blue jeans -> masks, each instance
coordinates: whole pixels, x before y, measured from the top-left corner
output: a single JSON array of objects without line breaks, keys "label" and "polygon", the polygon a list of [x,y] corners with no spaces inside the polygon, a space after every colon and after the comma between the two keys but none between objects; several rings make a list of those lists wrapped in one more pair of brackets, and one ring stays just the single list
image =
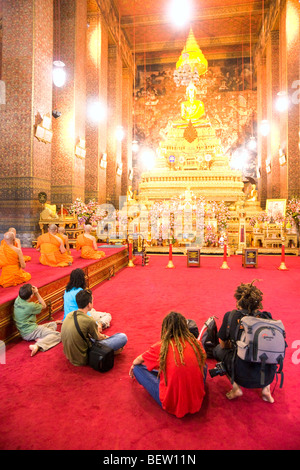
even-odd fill
[{"label": "blue jeans", "polygon": [[106,339],[102,340],[101,339],[101,344],[104,344],[111,348],[115,351],[119,350],[120,348],[124,347],[127,342],[127,336],[123,333],[117,333]]},{"label": "blue jeans", "polygon": [[[133,373],[138,382],[142,385],[155,400],[162,407],[159,397],[159,386],[160,380],[158,377],[158,371],[156,370],[148,371],[145,365],[141,364],[139,365],[135,365],[133,369]],[[203,376],[204,384],[206,381],[207,371],[208,367],[206,363],[203,370]]]},{"label": "blue jeans", "polygon": [[135,365],[133,369],[133,373],[138,382],[144,387],[160,406],[162,406],[159,397],[159,386],[160,380],[158,377],[158,371],[156,370],[148,371],[145,365],[141,364],[139,365]]}]

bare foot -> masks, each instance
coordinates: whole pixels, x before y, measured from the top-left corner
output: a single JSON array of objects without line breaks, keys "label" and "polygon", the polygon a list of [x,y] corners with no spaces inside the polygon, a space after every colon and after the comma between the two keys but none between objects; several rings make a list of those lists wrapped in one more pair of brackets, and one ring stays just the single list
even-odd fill
[{"label": "bare foot", "polygon": [[232,390],[226,393],[226,397],[230,400],[234,399],[243,395],[243,393],[240,387],[235,383],[234,384]]},{"label": "bare foot", "polygon": [[268,386],[262,389],[262,399],[267,402],[272,403],[275,401],[271,394],[270,390],[270,386]]},{"label": "bare foot", "polygon": [[40,348],[39,347],[36,343],[35,345],[30,345],[29,348],[32,352],[31,351],[31,356],[32,358],[35,354],[36,355]]}]

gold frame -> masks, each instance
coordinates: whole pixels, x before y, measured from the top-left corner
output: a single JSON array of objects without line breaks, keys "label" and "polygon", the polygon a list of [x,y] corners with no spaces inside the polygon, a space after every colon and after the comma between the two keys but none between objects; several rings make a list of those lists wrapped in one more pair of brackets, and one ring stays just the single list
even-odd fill
[{"label": "gold frame", "polygon": [[[281,208],[280,213],[283,216],[281,217],[285,217],[286,209],[286,204],[287,200],[285,199],[267,199],[266,206],[266,211],[269,216],[269,212],[272,212],[270,214],[271,218],[273,216],[275,216],[275,214],[273,214],[273,207],[272,209],[273,204],[278,203],[280,208]],[[271,208],[271,211],[270,210]]]}]

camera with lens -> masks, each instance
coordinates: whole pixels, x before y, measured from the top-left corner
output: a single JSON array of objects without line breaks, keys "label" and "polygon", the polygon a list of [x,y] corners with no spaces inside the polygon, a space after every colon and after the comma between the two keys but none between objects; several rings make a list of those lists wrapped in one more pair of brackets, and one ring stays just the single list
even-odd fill
[{"label": "camera with lens", "polygon": [[222,362],[218,362],[220,363],[217,363],[214,369],[210,369],[209,372],[209,373],[212,378],[218,376],[222,376],[226,374],[227,373],[223,363]]}]

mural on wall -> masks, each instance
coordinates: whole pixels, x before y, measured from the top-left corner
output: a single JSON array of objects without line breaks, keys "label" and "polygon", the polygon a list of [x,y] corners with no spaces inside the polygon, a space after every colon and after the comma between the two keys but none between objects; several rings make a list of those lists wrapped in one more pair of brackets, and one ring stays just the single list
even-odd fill
[{"label": "mural on wall", "polygon": [[[220,139],[224,152],[230,155],[240,146],[244,144],[244,138],[250,138],[256,127],[256,85],[253,79],[249,63],[237,64],[237,60],[223,60],[209,65],[207,73],[200,78],[200,83],[197,87],[197,98],[204,102],[206,114]],[[175,66],[170,64],[163,66],[157,66],[155,70],[147,70],[145,74],[144,69],[138,71],[135,100],[135,136],[141,145],[149,147],[155,150],[163,139],[171,122],[180,119],[181,104],[185,99],[185,86],[176,87],[173,77]],[[256,159],[256,152],[250,154],[249,162],[242,170],[245,176],[255,177]]]}]

